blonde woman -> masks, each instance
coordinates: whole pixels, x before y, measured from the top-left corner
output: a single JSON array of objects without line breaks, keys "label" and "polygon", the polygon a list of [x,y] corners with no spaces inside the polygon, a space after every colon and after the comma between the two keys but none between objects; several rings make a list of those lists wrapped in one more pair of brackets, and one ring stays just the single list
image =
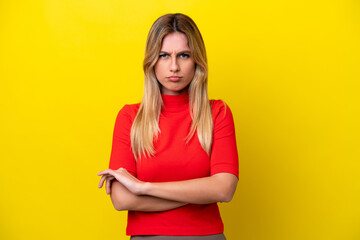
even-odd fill
[{"label": "blonde woman", "polygon": [[100,189],[106,180],[106,191],[110,196],[115,209],[119,211],[128,210],[127,234],[134,240],[141,239],[156,240],[160,239],[173,240],[197,239],[202,240],[221,240],[226,239],[223,233],[224,228],[217,203],[231,201],[238,183],[238,158],[233,118],[230,109],[222,100],[208,100],[207,85],[208,73],[206,52],[202,37],[194,21],[184,14],[167,14],[157,19],[152,26],[148,35],[143,66],[145,77],[143,100],[138,104],[125,105],[119,112],[115,124],[109,169],[97,173],[101,178],[99,185]]}]

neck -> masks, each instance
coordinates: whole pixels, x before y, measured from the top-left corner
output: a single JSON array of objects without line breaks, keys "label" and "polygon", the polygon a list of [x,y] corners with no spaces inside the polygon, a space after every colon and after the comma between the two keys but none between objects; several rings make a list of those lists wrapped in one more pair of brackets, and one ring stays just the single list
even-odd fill
[{"label": "neck", "polygon": [[187,91],[186,93],[177,95],[173,95],[161,94],[164,105],[163,107],[163,111],[168,112],[178,112],[186,110],[190,109],[189,108],[189,94]]},{"label": "neck", "polygon": [[161,93],[165,95],[181,95],[187,93],[189,88],[189,85],[183,89],[179,91],[171,91],[163,87],[161,87]]}]

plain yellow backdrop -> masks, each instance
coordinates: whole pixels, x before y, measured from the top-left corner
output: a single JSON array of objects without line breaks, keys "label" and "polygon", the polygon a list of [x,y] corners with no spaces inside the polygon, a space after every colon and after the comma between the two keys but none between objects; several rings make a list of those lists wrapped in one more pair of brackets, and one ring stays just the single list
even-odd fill
[{"label": "plain yellow backdrop", "polygon": [[166,13],[182,12],[192,17],[202,33],[208,51],[209,71],[209,93],[211,98],[225,100],[232,110],[235,120],[240,166],[240,179],[236,195],[231,203],[219,204],[225,225],[225,233],[229,240],[360,240],[360,154],[359,150],[360,32],[360,6],[357,0],[251,1],[165,1],[65,0],[11,1],[2,0],[0,4],[0,135],[0,239],[125,239],[126,212],[117,212],[103,189],[97,187],[99,179],[96,173],[108,167],[113,128],[117,112],[125,103],[135,103],[141,100],[143,85],[142,63],[147,33],[155,19]]}]

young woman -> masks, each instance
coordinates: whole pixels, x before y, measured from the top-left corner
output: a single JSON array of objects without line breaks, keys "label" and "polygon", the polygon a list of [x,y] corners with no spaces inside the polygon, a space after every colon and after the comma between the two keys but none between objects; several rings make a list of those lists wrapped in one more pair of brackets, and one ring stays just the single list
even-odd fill
[{"label": "young woman", "polygon": [[233,196],[238,182],[238,158],[232,113],[225,103],[219,100],[209,100],[207,90],[207,59],[203,39],[196,25],[191,18],[182,14],[167,14],[157,19],[152,26],[148,35],[143,66],[145,77],[143,100],[138,104],[126,105],[119,111],[115,124],[109,169],[97,173],[102,176],[99,185],[101,189],[106,179],[106,191],[110,196],[116,210],[128,210],[127,235],[131,235],[131,239],[168,239],[191,239],[216,240],[225,239],[223,223],[218,208],[217,202],[230,202]]}]

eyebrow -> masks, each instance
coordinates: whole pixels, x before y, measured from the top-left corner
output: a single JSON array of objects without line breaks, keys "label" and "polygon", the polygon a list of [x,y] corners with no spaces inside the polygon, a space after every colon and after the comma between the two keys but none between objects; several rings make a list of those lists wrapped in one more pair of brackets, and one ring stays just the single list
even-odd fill
[{"label": "eyebrow", "polygon": [[[180,51],[180,52],[176,54],[179,55],[186,53],[184,54],[191,54],[191,51],[187,50],[183,50],[185,51]],[[169,55],[171,54],[165,51],[160,51],[160,53],[170,54]]]}]

